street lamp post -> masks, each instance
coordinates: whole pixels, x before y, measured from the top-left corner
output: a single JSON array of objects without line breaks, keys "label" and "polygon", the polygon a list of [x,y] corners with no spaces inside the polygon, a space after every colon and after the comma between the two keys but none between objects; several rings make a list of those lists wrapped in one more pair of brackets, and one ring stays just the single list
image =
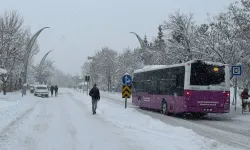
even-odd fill
[{"label": "street lamp post", "polygon": [[[39,79],[42,79],[40,77],[41,75],[43,66],[46,59],[49,53],[53,51],[54,50],[51,50],[45,54],[40,62],[38,69],[38,73]],[[55,62],[53,62],[49,65],[53,65],[51,64]],[[38,81],[40,82],[42,81]]]},{"label": "street lamp post", "polygon": [[27,75],[28,65],[29,61],[30,53],[35,42],[37,38],[44,29],[48,28],[50,27],[45,27],[41,29],[35,33],[29,42],[26,49],[27,51],[26,58],[24,66],[24,79],[23,84],[24,82],[23,86],[24,84],[22,91],[23,95],[26,95],[26,87],[25,85],[27,81]]},{"label": "street lamp post", "polygon": [[[139,35],[134,32],[129,32],[133,34],[137,37],[137,38],[140,44],[141,48],[141,49],[143,52],[147,52],[147,54],[150,54],[150,51],[145,51],[149,48],[148,47],[140,37]],[[147,63],[147,65],[148,65],[148,64]]]},{"label": "street lamp post", "polygon": [[146,48],[146,46],[142,39],[141,39],[139,35],[134,32],[129,32],[133,34],[137,37],[137,38],[139,42],[142,49]]}]

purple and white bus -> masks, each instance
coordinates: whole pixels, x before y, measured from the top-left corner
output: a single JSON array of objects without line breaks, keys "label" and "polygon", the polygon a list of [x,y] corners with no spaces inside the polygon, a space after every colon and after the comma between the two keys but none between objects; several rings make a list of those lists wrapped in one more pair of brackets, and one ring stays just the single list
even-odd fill
[{"label": "purple and white bus", "polygon": [[229,69],[228,65],[219,63],[205,61],[199,60],[193,60],[188,62],[180,64],[170,65],[169,66],[163,65],[154,67],[150,67],[137,70],[134,72],[133,85],[132,104],[140,107],[141,108],[146,108],[158,110],[161,110],[163,114],[180,113],[190,113],[194,115],[202,116],[208,113],[228,113],[230,110],[230,78]]}]

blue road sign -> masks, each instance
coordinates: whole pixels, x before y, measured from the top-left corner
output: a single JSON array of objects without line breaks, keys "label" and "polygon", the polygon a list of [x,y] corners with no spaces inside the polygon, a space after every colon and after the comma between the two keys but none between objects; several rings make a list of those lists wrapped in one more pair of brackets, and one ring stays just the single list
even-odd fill
[{"label": "blue road sign", "polygon": [[130,85],[132,82],[132,77],[130,75],[126,74],[122,77],[122,81],[124,85]]},{"label": "blue road sign", "polygon": [[232,75],[235,76],[241,76],[242,72],[242,67],[240,66],[232,66]]}]

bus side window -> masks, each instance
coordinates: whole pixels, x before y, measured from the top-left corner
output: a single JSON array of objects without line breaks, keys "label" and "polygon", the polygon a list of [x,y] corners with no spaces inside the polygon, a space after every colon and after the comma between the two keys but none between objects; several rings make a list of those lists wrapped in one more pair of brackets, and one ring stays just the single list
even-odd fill
[{"label": "bus side window", "polygon": [[166,92],[165,93],[166,89],[166,80],[165,79],[161,79],[160,81],[159,79],[159,89],[158,94],[165,94]]},{"label": "bus side window", "polygon": [[151,82],[152,80],[151,85],[151,90],[152,94],[157,94],[158,92],[157,88],[158,90],[158,71],[155,71],[152,75],[151,73],[152,78]]},{"label": "bus side window", "polygon": [[163,70],[161,70],[157,71],[156,80],[156,88],[155,86],[156,90],[155,88],[156,92],[154,93],[159,94],[164,94],[165,90],[165,82],[164,77],[165,73],[165,69]]},{"label": "bus side window", "polygon": [[183,96],[184,94],[184,75],[183,74],[180,74],[176,75],[176,87],[174,92],[178,95],[176,96]]},{"label": "bus side window", "polygon": [[151,80],[148,80],[146,83],[147,91],[145,92],[149,92],[147,93],[152,94],[152,90],[151,86],[152,88],[152,84]]},{"label": "bus side window", "polygon": [[137,92],[137,85],[135,81],[133,81],[132,84],[132,92]]},{"label": "bus side window", "polygon": [[136,88],[137,92],[141,92],[141,82],[137,82],[136,85],[137,83]]}]

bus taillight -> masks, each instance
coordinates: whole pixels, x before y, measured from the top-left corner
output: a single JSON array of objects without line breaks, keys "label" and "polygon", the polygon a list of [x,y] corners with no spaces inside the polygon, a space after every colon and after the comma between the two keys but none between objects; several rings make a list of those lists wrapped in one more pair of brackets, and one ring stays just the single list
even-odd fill
[{"label": "bus taillight", "polygon": [[230,97],[230,92],[228,90],[226,93],[227,98],[228,97]]},{"label": "bus taillight", "polygon": [[187,95],[185,96],[190,96],[191,94],[190,90],[189,92],[188,90],[185,94]]}]

